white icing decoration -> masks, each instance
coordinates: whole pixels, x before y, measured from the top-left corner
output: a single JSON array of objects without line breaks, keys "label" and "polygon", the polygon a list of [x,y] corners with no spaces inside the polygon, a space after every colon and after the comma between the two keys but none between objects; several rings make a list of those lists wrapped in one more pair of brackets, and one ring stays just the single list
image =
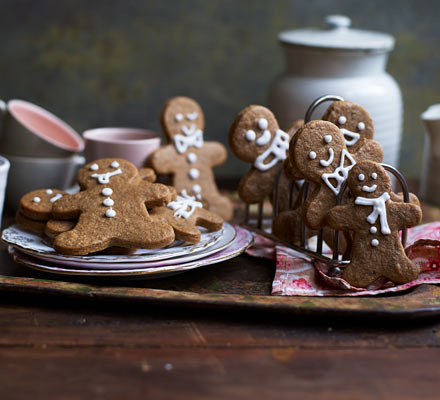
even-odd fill
[{"label": "white icing decoration", "polygon": [[196,179],[198,178],[200,174],[199,170],[195,168],[192,168],[190,169],[188,174],[191,179]]},{"label": "white icing decoration", "polygon": [[46,194],[53,194],[53,190],[51,189],[47,189],[46,192]]},{"label": "white icing decoration", "polygon": [[57,194],[50,199],[50,203],[51,201],[52,203],[57,201],[58,200],[63,197],[63,195],[59,193]]},{"label": "white icing decoration", "polygon": [[109,197],[108,197],[103,201],[103,205],[108,207],[112,207],[114,205],[114,201]]},{"label": "white icing decoration", "polygon": [[106,210],[105,215],[106,217],[111,218],[115,217],[116,215],[116,211],[111,208],[110,208]]},{"label": "white icing decoration", "polygon": [[183,125],[181,128],[181,130],[185,135],[190,136],[194,134],[196,130],[196,125],[194,124],[192,124],[188,127],[187,125]]},{"label": "white icing decoration", "polygon": [[185,132],[185,135],[177,134],[174,137],[174,143],[177,151],[181,154],[185,152],[189,147],[193,147],[200,148],[203,146],[203,130],[197,130],[189,134]]},{"label": "white icing decoration", "polygon": [[373,206],[373,211],[368,215],[367,220],[370,224],[374,224],[379,216],[381,228],[381,233],[385,235],[390,234],[391,231],[388,225],[386,211],[386,201],[390,200],[390,195],[385,191],[380,197],[376,198],[372,198],[356,197],[355,202],[356,205],[369,206]]},{"label": "white icing decoration", "polygon": [[371,239],[371,244],[373,247],[377,247],[379,245],[379,241],[377,239],[373,239],[372,241]]},{"label": "white icing decoration", "polygon": [[357,142],[360,138],[360,134],[356,132],[353,132],[344,128],[341,128],[340,130],[344,137],[345,142],[347,146],[352,146],[357,143]]},{"label": "white icing decoration", "polygon": [[200,194],[201,193],[201,189],[200,185],[196,184],[192,186],[192,191],[197,194]]},{"label": "white icing decoration", "polygon": [[188,153],[187,158],[187,159],[189,163],[193,163],[197,161],[197,156],[196,154],[191,152],[192,153]]},{"label": "white icing decoration", "polygon": [[37,197],[34,197],[32,201],[36,203],[40,203],[41,201],[40,197],[36,196]]},{"label": "white icing decoration", "polygon": [[111,167],[116,168],[120,167],[119,166],[119,162],[115,161],[114,160],[111,164]]},{"label": "white icing decoration", "polygon": [[338,119],[338,123],[341,125],[346,123],[347,120],[345,116],[340,116]]},{"label": "white icing decoration", "polygon": [[371,178],[375,180],[376,178],[377,180],[377,172],[376,174],[375,172],[371,174]]},{"label": "white icing decoration", "polygon": [[357,126],[358,130],[362,131],[363,130],[365,129],[365,124],[363,122],[359,122]]},{"label": "white icing decoration", "polygon": [[309,158],[313,160],[316,159],[316,152],[312,151],[310,151],[309,156]]},{"label": "white icing decoration", "polygon": [[374,192],[377,188],[377,185],[373,184],[375,185],[369,186],[366,185],[362,186],[362,191],[370,193]]},{"label": "white icing decoration", "polygon": [[201,194],[197,194],[196,197],[198,200],[202,200],[202,198]]},{"label": "white icing decoration", "polygon": [[187,194],[186,190],[182,190],[181,195],[177,195],[176,201],[169,202],[166,206],[174,211],[174,216],[182,218],[187,219],[192,215],[196,208],[203,208],[203,203],[196,201],[196,198]]},{"label": "white icing decoration", "polygon": [[99,168],[98,164],[95,163],[90,166],[90,170],[95,171],[99,169]]},{"label": "white icing decoration", "polygon": [[269,130],[265,130],[261,136],[256,140],[256,144],[259,146],[264,146],[269,143],[272,137],[270,132]]},{"label": "white icing decoration", "polygon": [[188,113],[186,116],[188,120],[192,121],[197,119],[198,115],[198,114],[196,111],[192,113]]},{"label": "white icing decoration", "polygon": [[[348,153],[346,149],[343,149],[341,153],[341,157],[339,165],[332,173],[325,173],[321,175],[321,178],[329,188],[334,194],[336,196],[338,195],[342,185],[346,179],[350,170],[356,163],[352,156]],[[346,158],[351,164],[344,166]],[[334,186],[331,180],[336,180],[336,186]]]},{"label": "white icing decoration", "polygon": [[370,228],[370,232],[373,234],[377,233],[377,228],[375,226],[371,226]]},{"label": "white icing decoration", "polygon": [[91,177],[97,179],[100,184],[105,184],[109,183],[111,177],[121,174],[122,172],[120,168],[118,168],[118,169],[112,172],[109,172],[101,174],[92,174]]},{"label": "white icing decoration", "polygon": [[365,179],[365,175],[363,174],[359,174],[358,177],[359,182],[360,181],[364,181]]},{"label": "white icing decoration", "polygon": [[267,119],[263,118],[260,118],[258,121],[258,126],[260,130],[266,130],[268,126],[268,122]]},{"label": "white icing decoration", "polygon": [[247,130],[245,136],[246,140],[251,142],[255,140],[256,136],[256,133],[252,130]]},{"label": "white icing decoration", "polygon": [[[290,138],[288,134],[279,129],[278,129],[272,142],[268,148],[261,154],[257,157],[254,163],[254,167],[261,171],[266,171],[270,169],[280,161],[285,160],[287,156],[287,152],[289,145]],[[267,163],[265,163],[266,159],[271,155],[273,156],[271,160]]]},{"label": "white icing decoration", "polygon": [[329,166],[333,161],[334,159],[334,150],[331,148],[328,149],[329,155],[329,156],[328,160],[320,160],[320,164],[325,167]]},{"label": "white icing decoration", "polygon": [[180,122],[182,121],[184,117],[183,118],[183,114],[179,113],[175,115],[175,120],[176,122]]},{"label": "white icing decoration", "polygon": [[105,196],[109,196],[113,194],[113,190],[110,188],[104,188],[101,192],[102,195]]},{"label": "white icing decoration", "polygon": [[324,137],[324,141],[327,143],[330,143],[332,141],[332,137],[331,135],[327,135]]}]

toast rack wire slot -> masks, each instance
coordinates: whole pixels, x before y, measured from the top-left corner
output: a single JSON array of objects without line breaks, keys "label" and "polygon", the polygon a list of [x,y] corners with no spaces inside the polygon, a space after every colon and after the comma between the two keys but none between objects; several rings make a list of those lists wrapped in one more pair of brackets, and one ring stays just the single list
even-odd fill
[{"label": "toast rack wire slot", "polygon": [[[323,250],[323,229],[318,230],[316,251],[313,251],[306,247],[307,235],[307,228],[303,218],[301,219],[300,230],[300,246],[284,241],[263,229],[263,209],[264,203],[263,201],[258,204],[258,211],[256,225],[251,225],[250,214],[250,205],[246,204],[244,225],[247,229],[266,237],[286,247],[288,247],[319,260],[335,266],[329,272],[336,271],[337,266],[341,266],[350,262],[350,260],[343,259],[339,253],[339,231],[334,231],[332,247],[333,253],[331,258],[322,254]],[[293,210],[295,206],[300,209],[305,205],[308,196],[310,187],[310,182],[305,179],[301,185],[294,181],[289,182],[288,200],[289,210]],[[409,192],[407,183],[402,174],[395,168],[387,164],[381,163],[383,168],[396,177],[402,190],[404,202],[409,203]],[[283,170],[281,165],[275,183],[272,200],[272,218],[274,218],[279,214],[280,196],[280,188]],[[342,97],[334,95],[326,95],[317,99],[311,104],[306,113],[305,119],[305,123],[310,122],[314,110],[321,104],[328,101],[344,101]],[[341,205],[347,188],[347,182],[345,181],[337,198],[337,205]],[[407,238],[407,229],[403,229],[401,237],[402,245],[405,246]],[[294,189],[300,186],[299,190]],[[297,197],[294,196],[296,191]]]}]

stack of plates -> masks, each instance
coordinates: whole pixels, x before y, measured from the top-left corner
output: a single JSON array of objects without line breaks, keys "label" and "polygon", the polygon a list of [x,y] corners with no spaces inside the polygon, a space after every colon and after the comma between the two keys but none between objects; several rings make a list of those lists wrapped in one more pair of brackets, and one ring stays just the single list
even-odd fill
[{"label": "stack of plates", "polygon": [[252,243],[252,236],[247,230],[225,223],[222,230],[218,232],[202,232],[202,237],[200,242],[196,244],[189,244],[185,242],[176,241],[166,248],[153,250],[141,249],[130,255],[101,255],[95,254],[84,256],[69,256],[56,253],[45,237],[26,231],[15,225],[3,230],[2,239],[8,246],[8,251],[16,261],[32,268],[47,272],[69,275],[111,277],[130,277],[142,279],[157,278],[175,274],[226,260],[235,257],[243,252]]}]

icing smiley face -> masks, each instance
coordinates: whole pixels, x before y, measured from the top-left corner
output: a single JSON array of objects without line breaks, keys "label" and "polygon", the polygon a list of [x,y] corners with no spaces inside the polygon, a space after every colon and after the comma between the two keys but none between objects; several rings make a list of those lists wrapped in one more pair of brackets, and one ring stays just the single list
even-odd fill
[{"label": "icing smiley face", "polygon": [[372,139],[374,134],[374,127],[372,119],[369,113],[361,106],[348,101],[336,101],[330,105],[322,119],[331,122],[339,127],[344,137],[346,145],[349,151],[353,152],[361,146],[362,146],[365,139]]},{"label": "icing smiley face", "polygon": [[230,147],[236,156],[243,161],[253,164],[255,168],[263,172],[269,170],[279,162],[287,158],[287,152],[290,140],[290,136],[279,128],[278,124],[272,112],[263,106],[258,106],[254,105],[248,107],[241,112],[236,119],[230,130],[229,137],[229,143]]},{"label": "icing smiley face", "polygon": [[161,119],[161,123],[165,134],[168,140],[172,141],[175,135],[181,135],[184,137],[193,137],[197,132],[198,136],[203,135],[204,126],[205,124],[203,112],[199,104],[192,99],[185,97],[176,97],[167,102],[162,112]]},{"label": "icing smiley face", "polygon": [[371,198],[375,198],[386,192],[390,192],[392,188],[390,179],[386,171],[380,165],[370,161],[363,161],[356,164],[350,172],[348,180],[348,185],[351,192],[354,196],[358,196]]},{"label": "icing smiley face", "polygon": [[338,128],[332,123],[324,121],[312,121],[300,128],[291,144],[290,155],[290,162],[294,163],[299,171],[308,179],[315,182],[323,183],[336,195],[338,194],[342,184],[348,176],[348,172],[356,162],[348,152],[345,145],[344,139]]},{"label": "icing smiley face", "polygon": [[84,166],[78,173],[78,183],[82,189],[90,188],[95,186],[110,185],[116,182],[123,181],[128,183],[137,176],[137,170],[135,166],[129,162],[122,159],[109,158],[107,159],[100,159]]}]

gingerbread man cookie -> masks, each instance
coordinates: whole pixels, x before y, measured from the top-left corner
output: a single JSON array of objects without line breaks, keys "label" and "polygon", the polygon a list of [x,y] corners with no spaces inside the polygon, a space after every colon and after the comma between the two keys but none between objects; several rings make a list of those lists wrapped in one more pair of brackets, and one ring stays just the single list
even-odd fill
[{"label": "gingerbread man cookie", "polygon": [[364,160],[356,164],[350,171],[348,179],[348,187],[354,199],[352,204],[334,207],[328,214],[326,218],[327,223],[334,229],[352,232],[353,240],[349,265],[344,269],[343,278],[353,285],[359,287],[366,287],[380,277],[384,277],[396,283],[402,284],[416,279],[419,273],[418,268],[406,255],[399,236],[399,230],[417,225],[420,221],[422,216],[420,207],[415,204],[395,202],[390,199],[392,185],[389,176],[381,165],[371,161]]},{"label": "gingerbread man cookie", "polygon": [[328,108],[322,119],[333,123],[338,126],[344,138],[347,149],[355,158],[357,161],[368,160],[379,162],[383,161],[383,148],[378,142],[373,140],[374,132],[374,128],[373,121],[368,111],[361,106],[352,102],[343,100],[345,101],[334,101]]},{"label": "gingerbread man cookie", "polygon": [[189,195],[183,190],[181,194],[177,195],[174,190],[173,200],[163,207],[156,207],[149,211],[152,219],[163,218],[173,227],[176,238],[180,240],[195,243],[199,242],[201,237],[201,233],[197,226],[201,226],[212,232],[220,230],[223,225],[223,219],[215,214],[203,208],[203,204],[194,197]]},{"label": "gingerbread man cookie", "polygon": [[169,224],[162,220],[153,221],[147,211],[147,207],[161,206],[166,204],[171,196],[167,186],[147,182],[139,178],[138,171],[134,165],[122,159],[107,158],[99,160],[88,164],[78,172],[78,182],[83,191],[72,195],[64,196],[53,205],[52,212],[55,219],[78,219],[77,223],[73,229],[57,235],[53,243],[56,251],[65,254],[81,255],[102,250],[112,246],[116,246],[132,248],[159,248],[170,244],[174,239],[174,233],[172,228]]},{"label": "gingerbread man cookie", "polygon": [[204,117],[202,110],[198,103],[188,97],[175,97],[167,102],[162,112],[161,122],[168,144],[155,151],[150,158],[151,164],[156,172],[162,174],[170,174],[172,178],[171,184],[180,192],[185,189],[189,195],[194,195],[197,199],[205,198],[209,204],[210,210],[228,220],[232,218],[233,212],[232,204],[228,198],[220,194],[216,185],[212,168],[221,164],[226,160],[227,155],[225,147],[221,143],[210,141],[206,142],[203,137]]},{"label": "gingerbread man cookie", "polygon": [[289,154],[292,174],[298,178],[304,178],[312,183],[312,192],[307,198],[304,208],[304,219],[307,226],[312,229],[321,229],[325,224],[324,218],[329,209],[333,207],[350,170],[356,162],[353,156],[348,152],[344,138],[338,127],[327,121],[311,121],[301,127],[295,135],[290,145]]},{"label": "gingerbread man cookie", "polygon": [[272,194],[277,177],[281,164],[287,157],[290,139],[297,129],[295,126],[287,133],[281,130],[275,117],[271,111],[265,107],[258,105],[251,105],[240,112],[231,127],[229,133],[228,139],[229,145],[232,151],[237,158],[252,165],[248,172],[244,175],[239,184],[238,193],[241,200],[248,204],[260,203],[267,196]]}]

